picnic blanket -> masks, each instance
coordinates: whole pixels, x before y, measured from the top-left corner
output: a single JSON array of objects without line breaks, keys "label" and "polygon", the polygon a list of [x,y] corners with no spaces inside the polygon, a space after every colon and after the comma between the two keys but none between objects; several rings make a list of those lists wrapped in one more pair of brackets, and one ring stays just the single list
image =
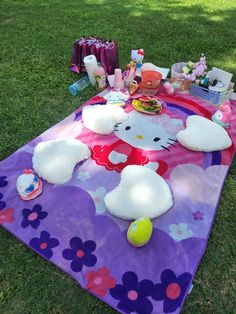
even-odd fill
[{"label": "picnic blanket", "polygon": [[[151,143],[158,134],[155,134],[155,125],[159,120],[150,116],[139,114],[133,122],[133,108],[128,104],[126,110],[130,116],[130,124],[129,132],[121,127],[119,132],[106,136],[95,134],[84,127],[81,118],[82,107],[67,118],[48,130],[4,160],[0,162],[0,224],[21,241],[74,278],[82,287],[102,300],[121,313],[138,313],[142,314],[179,313],[186,297],[190,291],[195,273],[205,250],[214,219],[222,187],[234,155],[236,138],[236,105],[232,106],[233,114],[231,126],[228,130],[234,144],[229,149],[212,153],[194,152],[181,147],[179,143],[173,141],[165,144],[167,149],[147,150],[145,143]],[[103,202],[105,194],[115,188],[119,182],[122,169],[129,164],[136,164],[152,167],[168,182],[174,196],[174,206],[166,213],[153,221],[154,230],[150,242],[142,248],[135,248],[127,242],[126,233],[130,222],[111,216],[107,211]],[[24,201],[19,198],[15,185],[17,177],[26,169],[32,168],[32,157],[34,146],[41,141],[69,137],[77,138],[90,146],[92,153],[91,158],[77,165],[69,183],[62,185],[52,185],[45,182],[43,193],[34,200]],[[173,133],[175,129],[175,119],[181,119],[184,123],[188,116],[196,114],[209,118],[215,111],[215,107],[189,95],[181,95],[173,97],[161,97],[167,104],[162,127]],[[126,159],[118,162],[108,157],[112,151],[121,151],[127,155]],[[143,148],[137,146],[132,136],[132,128],[143,136]],[[83,105],[104,103],[104,99],[99,94]]]}]

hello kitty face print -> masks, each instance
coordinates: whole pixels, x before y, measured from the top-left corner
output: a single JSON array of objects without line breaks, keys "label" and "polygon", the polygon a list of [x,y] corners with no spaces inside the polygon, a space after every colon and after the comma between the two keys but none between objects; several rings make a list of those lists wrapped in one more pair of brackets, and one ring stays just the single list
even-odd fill
[{"label": "hello kitty face print", "polygon": [[143,49],[140,49],[136,50],[132,50],[131,53],[131,57],[132,61],[134,61],[136,63],[142,63],[142,61],[144,57],[144,51]]},{"label": "hello kitty face print", "polygon": [[[111,171],[121,172],[127,165],[140,165],[150,168],[168,180],[173,169],[177,166],[191,163],[199,166],[205,168],[209,165],[214,165],[221,158],[218,152],[210,154],[202,152],[193,152],[179,144],[176,138],[176,134],[183,128],[187,116],[195,113],[187,108],[178,106],[171,103],[166,103],[164,112],[160,115],[148,115],[135,111],[128,101],[125,110],[128,115],[128,119],[121,124],[117,124],[113,133],[105,136],[100,135],[90,131],[85,127],[77,138],[87,144],[91,150],[91,163],[95,163],[105,169]],[[95,104],[102,102],[101,97],[94,100]]]},{"label": "hello kitty face print", "polygon": [[114,170],[120,172],[128,165],[141,165],[149,167],[162,176],[167,170],[168,166],[163,155],[160,159],[161,152],[170,153],[170,147],[175,148],[177,132],[181,129],[183,124],[182,120],[171,118],[167,114],[163,114],[160,116],[151,116],[145,115],[133,110],[128,113],[128,119],[124,122],[116,125],[114,132],[116,139],[110,144],[92,146],[92,153],[91,158],[99,165],[104,166],[110,171]]},{"label": "hello kitty face print", "polygon": [[136,148],[150,151],[169,150],[168,146],[174,145],[176,139],[176,135],[178,131],[182,129],[183,125],[182,120],[176,119],[171,119],[167,114],[163,114],[159,116],[152,116],[144,115],[136,111],[133,111],[129,113],[128,119],[124,122],[116,125],[114,132],[116,136],[125,142]]}]

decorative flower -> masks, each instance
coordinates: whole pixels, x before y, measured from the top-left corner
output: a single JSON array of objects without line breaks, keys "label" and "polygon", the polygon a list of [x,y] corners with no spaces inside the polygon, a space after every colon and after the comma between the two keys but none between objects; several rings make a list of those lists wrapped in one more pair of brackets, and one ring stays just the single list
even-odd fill
[{"label": "decorative flower", "polygon": [[200,220],[204,220],[203,219],[204,214],[202,212],[198,211],[194,212],[193,211],[193,216],[194,220],[198,220],[196,221]]},{"label": "decorative flower", "polygon": [[153,310],[153,306],[151,302],[147,297],[152,295],[154,286],[152,281],[148,280],[143,280],[139,282],[137,275],[133,272],[126,272],[122,278],[123,284],[117,284],[114,288],[110,289],[110,293],[113,298],[119,300],[118,307],[120,309],[127,313],[136,312],[140,314],[150,314]]},{"label": "decorative flower", "polygon": [[8,183],[6,180],[7,176],[0,176],[0,187],[4,187],[9,184]]},{"label": "decorative flower", "polygon": [[194,63],[190,61],[187,63],[188,68],[189,66],[191,69],[194,65]]},{"label": "decorative flower", "polygon": [[192,74],[187,74],[183,73],[182,76],[183,79],[193,81],[196,79],[196,76],[194,72],[190,73]]},{"label": "decorative flower", "polygon": [[40,224],[40,221],[48,216],[48,213],[44,211],[42,211],[42,209],[41,205],[37,204],[35,204],[32,210],[26,208],[22,210],[23,219],[21,224],[22,228],[26,228],[30,225],[35,229],[37,229]]},{"label": "decorative flower", "polygon": [[196,76],[202,76],[204,75],[207,68],[206,59],[206,57],[202,54],[198,62],[194,64],[194,69]]},{"label": "decorative flower", "polygon": [[169,269],[162,271],[161,278],[161,283],[155,284],[153,291],[152,298],[157,301],[163,300],[164,301],[163,305],[163,309],[164,313],[170,313],[175,311],[181,304],[189,286],[192,277],[190,273],[183,273],[177,277],[173,271]]},{"label": "decorative flower", "polygon": [[[182,68],[182,72],[186,74],[188,74],[190,70],[190,67],[184,66]],[[188,64],[189,66],[189,63]]]},{"label": "decorative flower", "polygon": [[3,194],[0,193],[0,206],[0,210],[4,209],[6,207],[6,203],[3,201],[1,201],[2,197],[3,199]]},{"label": "decorative flower", "polygon": [[90,177],[90,176],[89,172],[83,172],[79,171],[77,177],[79,180],[83,182],[89,179]]},{"label": "decorative flower", "polygon": [[204,66],[199,65],[194,71],[196,77],[199,77],[204,75],[205,70]]},{"label": "decorative flower", "polygon": [[4,224],[5,223],[10,223],[14,221],[13,212],[14,210],[11,208],[6,208],[8,209],[1,210],[0,213],[0,225]]},{"label": "decorative flower", "polygon": [[116,283],[116,279],[110,276],[109,273],[109,269],[105,267],[101,267],[98,271],[91,271],[87,273],[85,277],[88,282],[85,288],[93,292],[98,295],[98,296],[103,297],[107,294],[108,289],[113,288],[115,287]]},{"label": "decorative flower", "polygon": [[[9,208],[5,209],[6,205],[7,204],[3,201],[1,201],[3,197],[3,195],[4,194],[0,193],[0,225],[6,223],[12,223],[10,222],[14,221],[13,212],[14,210],[11,208]],[[0,181],[1,179],[2,178],[7,178],[5,177],[0,177]]]},{"label": "decorative flower", "polygon": [[192,231],[188,229],[188,225],[185,223],[181,223],[179,224],[173,224],[169,225],[170,235],[174,240],[179,241],[183,240],[184,239],[189,238],[193,236],[193,232]]},{"label": "decorative flower", "polygon": [[39,253],[45,257],[45,258],[49,259],[51,258],[53,254],[53,250],[51,250],[59,245],[59,241],[56,238],[50,237],[50,233],[46,231],[42,231],[40,235],[40,238],[34,238],[30,240],[29,245]]},{"label": "decorative flower", "polygon": [[63,257],[67,260],[71,260],[71,269],[75,272],[79,272],[82,270],[83,266],[84,265],[88,267],[91,267],[95,265],[97,261],[97,259],[95,255],[90,253],[93,252],[96,248],[96,244],[93,240],[89,240],[83,243],[81,239],[77,237],[75,237],[70,240],[70,244],[71,248],[65,249],[63,252]]},{"label": "decorative flower", "polygon": [[106,208],[104,202],[104,198],[106,194],[106,190],[105,187],[99,187],[93,192],[94,191],[89,191],[89,193],[93,199],[95,204],[97,214],[98,213],[102,213],[106,211]]},{"label": "decorative flower", "polygon": [[198,78],[199,78],[203,77],[206,73],[207,66],[206,62],[206,58],[203,53],[202,55],[197,63],[188,62],[187,65],[182,67],[182,78],[188,80],[194,81]]}]

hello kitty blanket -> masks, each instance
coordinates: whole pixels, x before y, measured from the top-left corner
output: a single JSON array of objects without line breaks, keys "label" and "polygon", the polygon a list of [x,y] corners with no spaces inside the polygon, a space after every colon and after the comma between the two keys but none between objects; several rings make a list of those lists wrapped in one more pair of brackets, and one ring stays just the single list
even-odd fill
[{"label": "hello kitty blanket", "polygon": [[[50,129],[0,163],[0,224],[25,244],[72,276],[82,287],[102,300],[121,313],[157,314],[164,313],[179,313],[186,297],[190,291],[195,273],[206,248],[208,238],[213,222],[222,187],[234,155],[236,138],[236,107],[232,106],[233,116],[229,133],[234,144],[229,149],[212,153],[193,152],[182,147],[176,141],[176,134],[183,125],[188,116],[197,114],[209,118],[215,111],[215,107],[193,97],[187,96],[163,97],[168,107],[163,115],[155,117],[141,114],[133,110],[128,100],[126,108],[129,118],[125,123],[119,124],[113,134],[104,136],[93,133],[84,127],[81,118],[81,108],[60,123]],[[166,213],[153,221],[154,229],[150,242],[145,247],[137,248],[128,245],[126,235],[129,222],[111,216],[107,211],[104,204],[104,195],[118,185],[122,169],[130,163],[150,167],[165,178],[172,190],[174,199],[174,206]],[[17,178],[24,169],[32,168],[32,154],[35,145],[42,141],[67,137],[77,138],[90,146],[92,153],[91,158],[77,165],[74,171],[71,181],[63,185],[55,186],[44,182],[43,194],[31,201],[22,201],[19,197],[15,186]],[[84,105],[105,103],[101,96],[96,96]]]}]

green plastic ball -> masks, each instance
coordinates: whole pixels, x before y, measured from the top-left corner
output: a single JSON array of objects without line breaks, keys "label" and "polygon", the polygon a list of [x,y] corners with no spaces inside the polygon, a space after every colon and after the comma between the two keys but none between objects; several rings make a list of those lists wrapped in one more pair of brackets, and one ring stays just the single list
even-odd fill
[{"label": "green plastic ball", "polygon": [[134,246],[139,247],[143,246],[143,245],[147,244],[151,237],[153,228],[151,220],[147,217],[143,217],[141,218],[136,220],[131,223],[128,229],[127,234],[127,238],[129,243]]}]

